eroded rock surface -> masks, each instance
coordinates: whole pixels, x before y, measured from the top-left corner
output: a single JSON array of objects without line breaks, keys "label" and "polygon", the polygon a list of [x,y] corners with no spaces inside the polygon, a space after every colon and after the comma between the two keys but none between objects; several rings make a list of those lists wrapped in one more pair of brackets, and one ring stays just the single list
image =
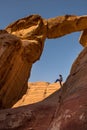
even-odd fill
[{"label": "eroded rock surface", "polygon": [[86,130],[87,128],[87,99],[86,101],[87,95],[87,68],[87,46],[80,54],[73,64],[71,70],[69,77],[68,77],[66,82],[63,87],[62,95],[61,100],[61,104],[58,111],[57,112],[55,117],[50,126],[49,130],[57,130],[55,129],[62,130]]},{"label": "eroded rock surface", "polygon": [[38,37],[39,41],[41,38],[44,43],[44,39],[47,38],[57,38],[73,32],[79,31],[83,31],[83,33],[80,38],[80,43],[84,46],[86,46],[87,42],[87,37],[86,39],[87,32],[86,34],[87,26],[87,17],[86,15],[80,16],[72,15],[58,16],[54,18],[45,19],[38,15],[33,15],[20,19],[6,27],[6,29],[9,33],[13,34],[22,39],[31,40],[35,40],[35,42]]},{"label": "eroded rock surface", "polygon": [[26,105],[33,104],[39,102],[43,100],[49,96],[56,91],[60,89],[60,84],[59,83],[55,83],[41,82],[29,82],[28,84],[28,88],[26,94],[12,107],[17,107]]},{"label": "eroded rock surface", "polygon": [[[13,130],[11,129],[18,130],[16,129],[21,130],[87,130],[87,81],[87,48],[85,48],[77,58],[73,64],[69,75],[66,81],[61,89],[55,92],[51,95],[42,101],[40,102],[25,106],[16,108],[14,109],[9,109],[1,110],[0,113],[0,130],[7,130],[5,129]],[[55,85],[56,86],[57,82]]]},{"label": "eroded rock surface", "polygon": [[[86,46],[86,32],[84,35],[84,30],[86,30],[87,28],[87,16],[77,16],[69,15],[61,16],[50,19],[47,20],[38,15],[32,15],[18,20],[15,22],[11,24],[3,30],[0,31],[0,77],[1,75],[0,82],[0,102],[1,108],[8,108],[13,106],[26,92],[28,87],[27,83],[30,76],[31,68],[33,63],[40,59],[40,57],[42,53],[44,47],[44,43],[46,38],[55,38],[60,37],[73,32],[78,31],[83,31],[83,34],[80,40],[82,45],[85,46]],[[85,37],[85,40],[83,40],[84,38],[82,37]]]},{"label": "eroded rock surface", "polygon": [[[9,33],[3,30],[0,35],[0,77],[1,75],[0,82],[0,104],[1,108],[6,108],[10,107],[18,101],[24,94],[27,90],[28,86],[28,79],[30,75],[32,65],[35,61],[39,60],[40,57],[43,49],[45,37],[46,37],[46,31],[45,26],[41,17],[37,15],[31,17],[25,18],[25,26],[23,22],[23,26],[22,24],[22,20],[19,20],[20,26],[17,26],[17,22],[16,21],[16,26],[18,30],[16,33],[15,26],[15,22],[11,27],[12,31],[14,28],[15,32],[13,33]],[[21,30],[21,27],[23,27],[23,30]],[[23,36],[23,37],[21,36],[22,34]],[[4,35],[3,33],[4,31]],[[44,32],[44,36],[43,34]]]}]

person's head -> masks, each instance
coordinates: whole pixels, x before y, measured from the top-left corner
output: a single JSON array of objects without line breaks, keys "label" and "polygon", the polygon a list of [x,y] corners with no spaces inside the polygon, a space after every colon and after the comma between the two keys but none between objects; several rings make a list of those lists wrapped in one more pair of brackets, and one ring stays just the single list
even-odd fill
[{"label": "person's head", "polygon": [[63,75],[59,74],[60,77],[63,77],[61,76]]}]

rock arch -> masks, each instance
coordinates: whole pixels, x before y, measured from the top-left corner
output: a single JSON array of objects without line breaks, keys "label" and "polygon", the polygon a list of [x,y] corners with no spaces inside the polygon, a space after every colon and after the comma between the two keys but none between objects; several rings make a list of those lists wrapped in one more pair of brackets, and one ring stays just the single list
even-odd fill
[{"label": "rock arch", "polygon": [[60,16],[53,18],[46,20],[48,19],[43,19],[41,16],[37,15],[33,15],[20,19],[6,27],[5,30],[1,30],[0,33],[0,100],[1,108],[8,108],[12,106],[15,103],[22,97],[25,92],[26,94],[27,86],[27,82],[31,72],[32,64],[38,60],[39,60],[42,53],[44,47],[44,43],[46,38],[50,39],[53,38],[57,38],[73,32],[79,31],[83,31],[83,33],[81,36],[80,40],[81,44],[85,47],[87,43],[87,37],[86,39],[87,30],[86,32],[87,26],[87,16],[78,16],[70,15]]}]

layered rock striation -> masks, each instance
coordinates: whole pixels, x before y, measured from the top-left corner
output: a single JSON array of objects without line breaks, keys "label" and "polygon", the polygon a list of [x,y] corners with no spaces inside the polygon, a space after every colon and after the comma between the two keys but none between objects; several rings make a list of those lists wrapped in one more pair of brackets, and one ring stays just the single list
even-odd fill
[{"label": "layered rock striation", "polygon": [[55,92],[60,89],[60,84],[59,83],[55,83],[43,82],[29,82],[28,84],[28,88],[26,94],[24,94],[24,95],[13,107],[13,108],[26,105],[33,104],[39,102],[40,102]]},{"label": "layered rock striation", "polygon": [[43,51],[45,39],[48,38],[57,38],[76,31],[83,31],[83,33],[80,39],[82,45],[85,46],[86,46],[87,41],[86,38],[87,20],[87,16],[79,16],[69,15],[61,16],[49,19],[45,19],[38,15],[33,15],[20,19],[13,23],[7,26],[5,29],[0,31],[0,107],[3,108],[8,108],[13,106],[26,92],[28,88],[28,79],[30,76],[30,74],[32,66],[33,63],[40,59],[40,57]]}]

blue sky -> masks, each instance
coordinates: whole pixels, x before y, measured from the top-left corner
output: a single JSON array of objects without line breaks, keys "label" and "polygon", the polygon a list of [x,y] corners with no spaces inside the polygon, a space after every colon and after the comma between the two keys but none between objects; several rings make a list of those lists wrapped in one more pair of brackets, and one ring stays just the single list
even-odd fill
[{"label": "blue sky", "polygon": [[[41,81],[54,82],[60,73],[61,75],[62,73],[64,80],[64,82],[69,74],[71,66],[73,62],[76,58],[83,48],[79,43],[78,41],[80,34],[80,32],[76,32],[71,34],[70,34],[60,38],[54,39],[46,39],[44,50],[42,54],[41,59],[34,64],[32,69],[31,72],[31,76],[29,80],[29,81],[33,82],[37,81]],[[25,17],[32,14],[38,14],[47,19],[50,18],[58,16],[67,14],[82,15],[87,15],[87,0],[0,0],[0,29],[4,29],[7,25],[20,18]]]}]

